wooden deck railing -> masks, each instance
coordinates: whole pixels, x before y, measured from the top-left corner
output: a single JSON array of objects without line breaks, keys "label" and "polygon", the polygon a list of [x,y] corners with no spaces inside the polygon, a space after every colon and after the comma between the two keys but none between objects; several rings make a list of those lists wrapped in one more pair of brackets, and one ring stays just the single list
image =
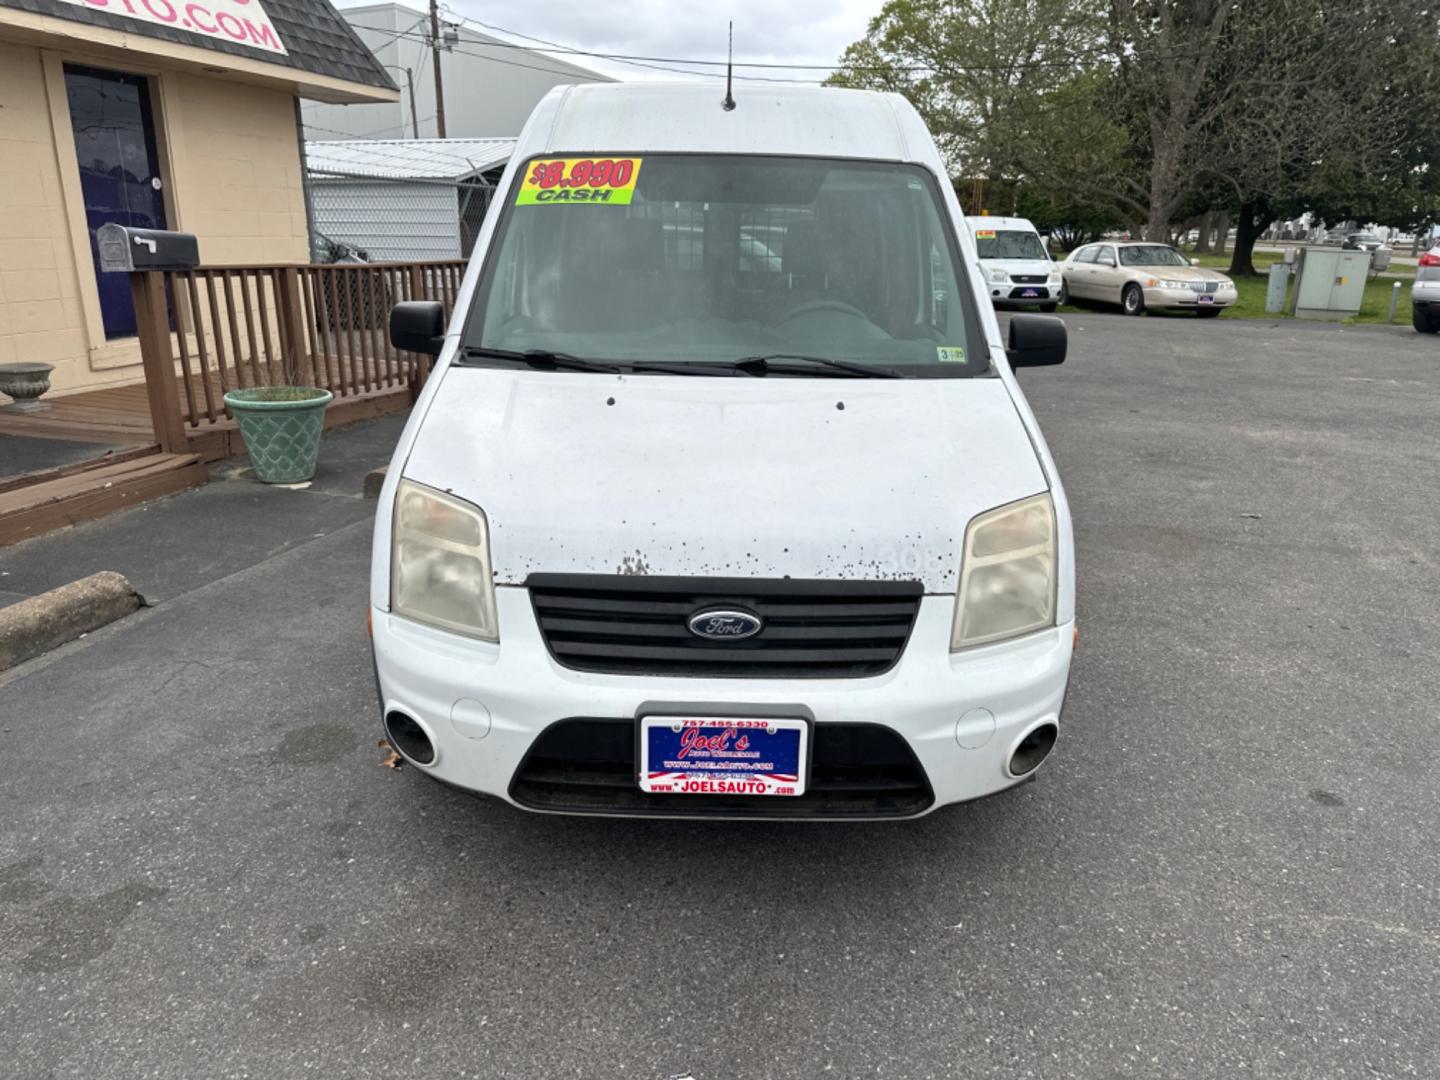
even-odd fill
[{"label": "wooden deck railing", "polygon": [[400,386],[417,389],[428,372],[428,357],[395,349],[388,340],[388,310],[400,300],[439,300],[451,312],[466,265],[462,260],[417,263],[337,264],[199,267],[193,270],[136,272],[130,277],[156,441],[171,453],[185,448],[187,431],[229,416],[222,397],[230,389],[286,384],[326,387],[340,400]]}]

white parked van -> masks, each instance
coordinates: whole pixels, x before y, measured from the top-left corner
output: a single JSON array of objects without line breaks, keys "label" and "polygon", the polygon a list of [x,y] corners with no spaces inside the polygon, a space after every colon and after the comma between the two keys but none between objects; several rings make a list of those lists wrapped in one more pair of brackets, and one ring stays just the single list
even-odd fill
[{"label": "white parked van", "polygon": [[536,107],[501,182],[447,324],[438,303],[397,304],[389,328],[395,345],[439,357],[393,456],[376,519],[370,612],[382,715],[392,745],[425,774],[532,810],[592,814],[849,818],[907,817],[1005,789],[1029,777],[1055,743],[1074,642],[1074,572],[1070,519],[1054,464],[1010,367],[1061,362],[1067,342],[1058,318],[1016,315],[1003,342],[944,164],[918,116],[902,97],[834,89],[750,89],[726,110],[711,86],[616,84],[555,89]]},{"label": "white parked van", "polygon": [[1052,260],[1042,238],[1029,220],[1016,217],[973,216],[966,218],[985,276],[985,283],[994,304],[1036,306],[1050,313],[1064,300],[1064,284],[1059,268]]}]

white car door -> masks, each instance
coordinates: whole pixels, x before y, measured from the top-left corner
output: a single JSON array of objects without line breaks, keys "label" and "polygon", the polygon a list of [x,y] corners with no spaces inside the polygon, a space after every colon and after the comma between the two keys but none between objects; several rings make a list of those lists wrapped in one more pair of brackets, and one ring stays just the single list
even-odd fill
[{"label": "white car door", "polygon": [[1120,303],[1121,292],[1127,277],[1125,272],[1119,265],[1117,249],[1114,245],[1106,244],[1098,246],[1091,278],[1092,298],[1113,303]]},{"label": "white car door", "polygon": [[1071,297],[1086,297],[1085,265],[1087,256],[1093,254],[1093,245],[1078,248],[1068,256],[1062,268],[1062,275],[1067,293]]}]

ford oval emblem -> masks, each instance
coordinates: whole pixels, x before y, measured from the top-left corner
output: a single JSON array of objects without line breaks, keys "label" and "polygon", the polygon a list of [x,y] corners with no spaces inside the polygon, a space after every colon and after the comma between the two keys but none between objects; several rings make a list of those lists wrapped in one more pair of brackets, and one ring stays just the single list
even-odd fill
[{"label": "ford oval emblem", "polygon": [[711,641],[737,641],[752,637],[761,631],[764,624],[758,616],[742,610],[710,609],[695,613],[687,621],[688,630],[697,636]]}]

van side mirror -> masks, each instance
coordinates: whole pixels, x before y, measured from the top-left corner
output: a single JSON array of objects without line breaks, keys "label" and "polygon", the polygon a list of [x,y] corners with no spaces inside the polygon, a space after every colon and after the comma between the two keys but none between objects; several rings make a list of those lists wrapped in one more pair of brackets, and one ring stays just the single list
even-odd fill
[{"label": "van side mirror", "polygon": [[435,356],[439,354],[443,346],[445,331],[445,316],[442,304],[434,301],[404,301],[395,304],[391,310],[389,320],[389,335],[391,343],[397,349]]},{"label": "van side mirror", "polygon": [[1016,314],[1010,318],[1006,353],[1012,367],[1057,365],[1063,363],[1066,357],[1068,344],[1067,330],[1064,321],[1056,316],[1029,314]]}]

